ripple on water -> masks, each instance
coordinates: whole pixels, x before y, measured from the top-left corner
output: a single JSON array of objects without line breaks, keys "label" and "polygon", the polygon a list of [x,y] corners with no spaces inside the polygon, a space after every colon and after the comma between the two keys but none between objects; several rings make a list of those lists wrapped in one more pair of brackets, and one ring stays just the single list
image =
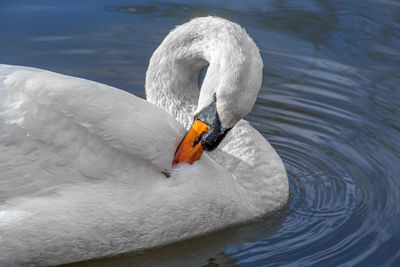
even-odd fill
[{"label": "ripple on water", "polygon": [[[289,263],[296,265],[329,265],[366,263],[365,259],[371,257],[375,259],[383,256],[376,253],[384,235],[394,242],[385,217],[398,213],[398,207],[393,203],[400,203],[398,189],[399,182],[385,171],[387,150],[382,147],[387,139],[375,133],[382,131],[375,123],[373,113],[369,113],[369,100],[363,86],[369,81],[359,69],[329,60],[318,60],[304,56],[294,56],[287,53],[280,53],[284,63],[284,57],[297,60],[299,65],[308,66],[304,69],[291,65],[285,74],[295,78],[291,82],[268,85],[259,98],[252,116],[255,125],[271,141],[285,163],[290,178],[291,194],[287,216],[282,229],[278,234],[245,249],[232,254],[244,266],[261,266],[267,262],[271,265]],[[386,97],[381,101],[390,102]],[[389,165],[394,161],[388,160]]]}]

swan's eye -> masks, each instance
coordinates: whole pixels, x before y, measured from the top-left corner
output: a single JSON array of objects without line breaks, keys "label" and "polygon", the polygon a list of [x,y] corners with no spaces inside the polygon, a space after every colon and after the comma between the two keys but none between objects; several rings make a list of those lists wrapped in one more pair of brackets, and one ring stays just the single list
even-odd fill
[{"label": "swan's eye", "polygon": [[214,93],[213,98],[214,102],[218,101],[217,100],[216,93]]}]

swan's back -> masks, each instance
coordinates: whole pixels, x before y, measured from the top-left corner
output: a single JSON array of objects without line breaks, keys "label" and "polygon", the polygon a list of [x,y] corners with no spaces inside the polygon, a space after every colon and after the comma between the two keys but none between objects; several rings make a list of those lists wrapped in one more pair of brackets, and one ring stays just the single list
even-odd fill
[{"label": "swan's back", "polygon": [[[13,197],[37,192],[64,183],[75,183],[106,179],[113,175],[121,179],[124,175],[124,171],[139,162],[150,165],[159,170],[169,170],[176,145],[184,129],[170,116],[155,106],[126,92],[95,82],[31,68],[0,65],[0,172],[2,176],[0,180],[0,201]],[[132,159],[130,163],[127,159]]]}]

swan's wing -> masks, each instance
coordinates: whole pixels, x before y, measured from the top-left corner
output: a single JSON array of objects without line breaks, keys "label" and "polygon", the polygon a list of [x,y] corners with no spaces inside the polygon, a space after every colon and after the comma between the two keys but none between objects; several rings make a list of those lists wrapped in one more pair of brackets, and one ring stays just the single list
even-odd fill
[{"label": "swan's wing", "polygon": [[123,173],[125,165],[131,165],[130,161],[140,162],[144,166],[154,166],[160,170],[169,170],[174,151],[184,132],[184,128],[169,115],[154,105],[131,94],[103,84],[32,68],[14,66],[0,65],[0,201],[27,191],[33,192],[49,186],[65,182],[76,182],[91,178],[101,179],[114,174],[117,170]]},{"label": "swan's wing", "polygon": [[[286,171],[282,161],[277,153],[268,141],[255,129],[246,120],[242,120],[237,123],[215,151],[209,154],[212,158],[223,166],[238,179],[240,184],[245,188],[250,189],[251,192],[257,192],[257,199],[249,203],[258,203],[254,206],[256,213],[261,212],[256,209],[262,208],[266,211],[271,211],[279,207],[282,203],[286,203],[289,196],[289,186]],[[247,209],[251,210],[250,205]],[[254,180],[258,181],[256,184]]]}]

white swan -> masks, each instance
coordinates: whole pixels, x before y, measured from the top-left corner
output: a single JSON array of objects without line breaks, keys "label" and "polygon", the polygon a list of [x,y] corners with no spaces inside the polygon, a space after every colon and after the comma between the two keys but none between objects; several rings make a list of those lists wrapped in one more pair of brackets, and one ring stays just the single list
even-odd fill
[{"label": "white swan", "polygon": [[[272,211],[285,203],[288,198],[288,180],[282,161],[267,141],[245,121],[240,119],[250,111],[255,101],[262,80],[262,62],[258,48],[242,28],[236,24],[220,18],[198,18],[178,27],[168,35],[152,56],[146,76],[146,90],[148,102],[118,89],[91,81],[27,67],[0,65],[0,263],[35,263],[43,265],[65,263],[148,248],[195,236]],[[178,164],[171,168],[175,150],[185,133],[192,123],[195,114],[212,128],[200,140],[199,146],[209,149],[214,149],[229,128],[233,127],[218,148],[192,164]],[[197,83],[198,73],[206,64],[210,64],[200,92]],[[170,172],[170,179],[162,173]]]}]

